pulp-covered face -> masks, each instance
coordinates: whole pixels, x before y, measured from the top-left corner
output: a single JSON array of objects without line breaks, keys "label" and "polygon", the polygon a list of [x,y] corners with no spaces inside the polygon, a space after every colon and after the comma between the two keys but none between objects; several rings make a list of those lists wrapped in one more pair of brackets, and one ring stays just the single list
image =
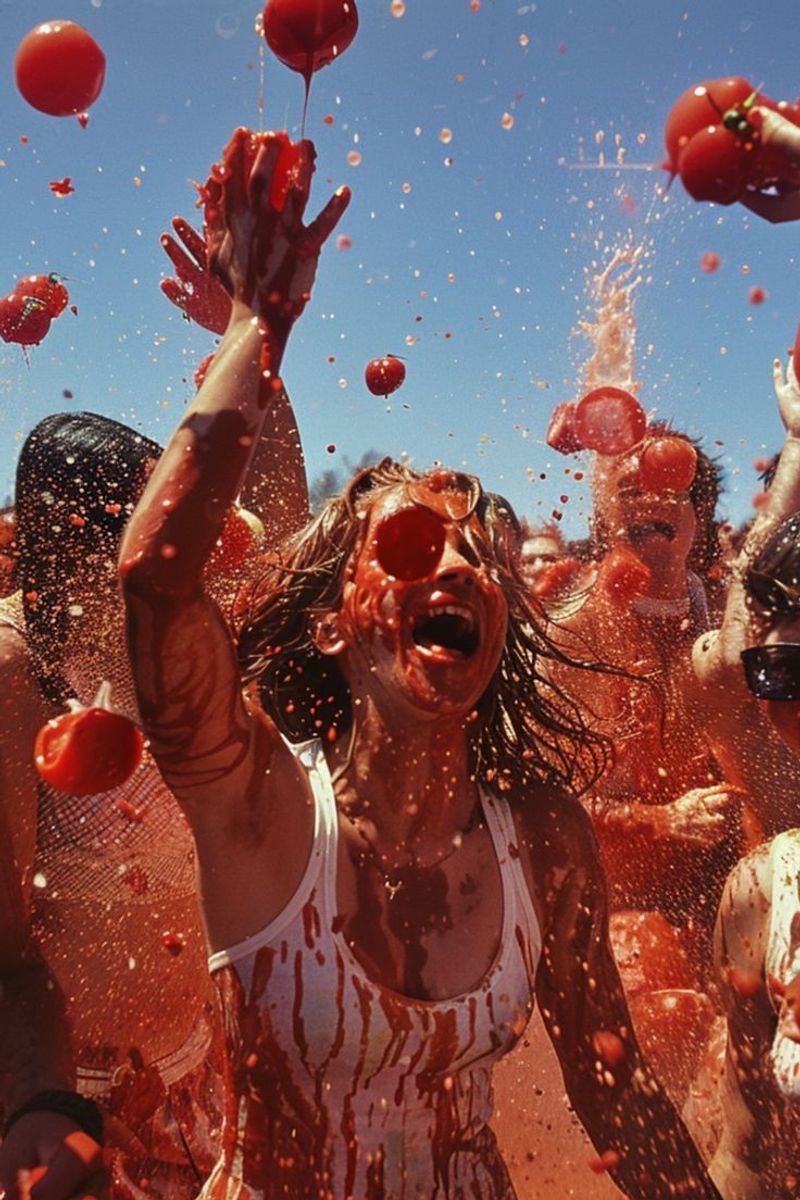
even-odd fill
[{"label": "pulp-covered face", "polygon": [[354,699],[368,693],[381,708],[398,708],[426,716],[467,714],[483,695],[501,658],[509,615],[503,590],[493,570],[493,557],[483,525],[457,488],[448,486],[445,472],[429,481],[397,485],[381,493],[362,516],[369,523],[361,549],[350,561],[338,623],[344,645],[340,662]]},{"label": "pulp-covered face", "polygon": [[544,568],[556,562],[564,556],[562,548],[556,539],[546,535],[536,535],[523,542],[520,552],[519,564],[520,574],[527,585],[532,585]]},{"label": "pulp-covered face", "polygon": [[640,451],[631,454],[605,458],[598,463],[594,479],[595,507],[598,516],[607,530],[611,545],[627,544],[649,567],[667,563],[684,566],[691,551],[697,527],[696,514],[688,491],[672,491],[648,492],[643,488],[639,473]]}]

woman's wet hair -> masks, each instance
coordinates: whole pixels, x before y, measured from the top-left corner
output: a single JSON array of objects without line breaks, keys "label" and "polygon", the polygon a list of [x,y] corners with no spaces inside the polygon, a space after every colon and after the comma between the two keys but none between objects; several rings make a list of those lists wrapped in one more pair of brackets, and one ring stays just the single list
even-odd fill
[{"label": "woman's wet hair", "polygon": [[[245,680],[256,680],[262,706],[290,742],[338,736],[352,725],[351,697],[335,656],[321,654],[313,638],[315,621],[323,613],[340,610],[348,567],[365,542],[370,507],[383,491],[402,485],[411,488],[431,477],[388,459],[357,474],[341,495],[331,499],[305,529],[289,539],[252,588],[248,603],[238,620],[238,654]],[[501,660],[468,726],[474,771],[490,788],[503,791],[530,780],[557,782],[579,790],[589,786],[607,762],[608,743],[588,729],[576,704],[545,677],[548,661],[595,669],[595,664],[574,663],[546,634],[546,619],[516,569],[520,525],[508,501],[484,491],[475,477],[459,476],[460,486],[468,491],[468,512],[477,514],[484,536],[465,524],[464,535],[477,558],[490,570],[503,589],[509,610],[507,638]]]},{"label": "woman's wet hair", "polygon": [[796,512],[782,522],[773,533],[763,548],[745,571],[743,582],[748,599],[756,603],[767,620],[775,621],[784,617],[800,615],[800,512]]},{"label": "woman's wet hair", "polygon": [[121,423],[96,413],[51,414],[34,427],[22,446],[16,472],[15,495],[18,553],[17,581],[22,592],[28,642],[43,692],[51,701],[62,702],[68,692],[60,671],[60,651],[68,635],[71,613],[79,611],[82,600],[94,591],[111,587],[122,530],[145,485],[149,466],[161,455],[161,446]]}]

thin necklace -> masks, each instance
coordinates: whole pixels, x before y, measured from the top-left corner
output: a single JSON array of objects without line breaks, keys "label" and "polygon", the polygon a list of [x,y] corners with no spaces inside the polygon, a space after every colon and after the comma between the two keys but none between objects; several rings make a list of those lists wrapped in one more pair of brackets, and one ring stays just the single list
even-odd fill
[{"label": "thin necklace", "polygon": [[380,875],[389,900],[393,900],[397,894],[406,884],[402,876],[412,870],[427,872],[439,867],[453,856],[463,843],[464,837],[482,824],[482,807],[480,801],[476,801],[468,823],[454,834],[451,846],[432,862],[420,865],[415,856],[413,850],[409,850],[412,859],[406,866],[387,871],[382,862],[382,856],[363,828],[359,817],[352,815],[342,808],[340,810],[365,844],[366,850],[364,857],[368,860]]}]

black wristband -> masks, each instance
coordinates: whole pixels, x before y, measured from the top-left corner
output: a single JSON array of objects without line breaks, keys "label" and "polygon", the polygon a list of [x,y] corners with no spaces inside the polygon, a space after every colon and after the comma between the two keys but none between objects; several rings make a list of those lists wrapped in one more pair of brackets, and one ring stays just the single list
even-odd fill
[{"label": "black wristband", "polygon": [[103,1143],[103,1118],[101,1110],[95,1102],[69,1090],[46,1090],[36,1094],[12,1112],[6,1120],[2,1130],[2,1137],[6,1138],[10,1130],[17,1121],[30,1113],[41,1111],[53,1112],[69,1118],[102,1147]]}]

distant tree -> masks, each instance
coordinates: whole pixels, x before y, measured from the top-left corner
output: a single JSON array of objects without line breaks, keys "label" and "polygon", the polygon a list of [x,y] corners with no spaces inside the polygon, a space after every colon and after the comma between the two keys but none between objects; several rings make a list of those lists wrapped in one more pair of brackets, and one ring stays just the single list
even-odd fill
[{"label": "distant tree", "polygon": [[354,474],[361,469],[378,463],[386,455],[373,448],[364,451],[355,464],[348,456],[342,456],[336,466],[327,468],[318,473],[312,480],[309,488],[311,511],[316,514],[327,500],[341,492]]}]

